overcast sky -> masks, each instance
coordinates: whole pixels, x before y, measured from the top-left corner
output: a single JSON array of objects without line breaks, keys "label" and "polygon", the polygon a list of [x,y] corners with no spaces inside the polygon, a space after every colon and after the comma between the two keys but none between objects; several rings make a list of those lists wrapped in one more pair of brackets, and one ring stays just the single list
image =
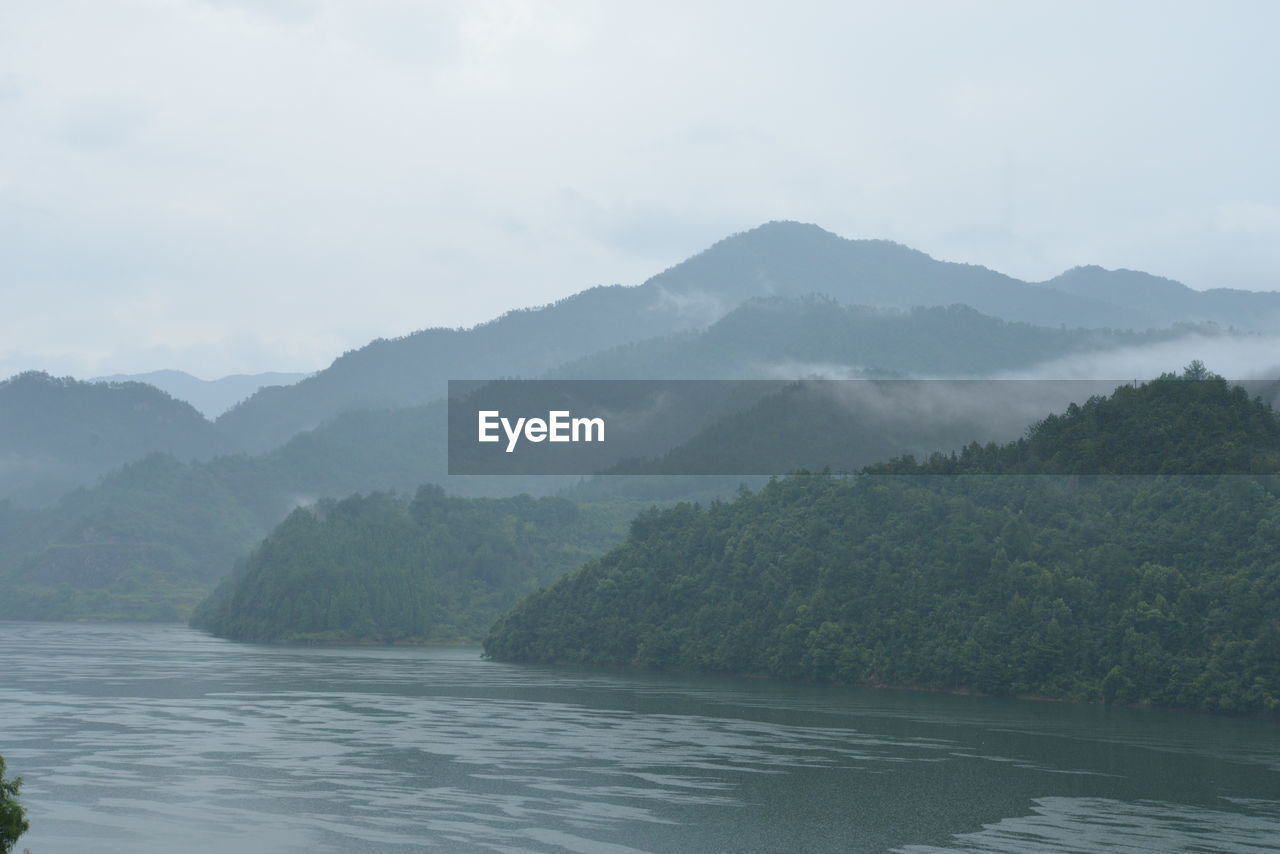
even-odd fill
[{"label": "overcast sky", "polygon": [[890,238],[945,259],[976,263],[1036,281],[1083,263],[1148,270],[1199,287],[1280,288],[1280,68],[1275,58],[1280,3],[1070,2],[697,3],[417,2],[405,0],[7,0],[0,16],[0,377],[30,367],[79,376],[177,367],[208,378],[232,372],[317,369],[346,349],[429,326],[471,325],[514,307],[540,304],[600,283],[636,283],[727,235],[775,218],[813,222],[846,237]]}]

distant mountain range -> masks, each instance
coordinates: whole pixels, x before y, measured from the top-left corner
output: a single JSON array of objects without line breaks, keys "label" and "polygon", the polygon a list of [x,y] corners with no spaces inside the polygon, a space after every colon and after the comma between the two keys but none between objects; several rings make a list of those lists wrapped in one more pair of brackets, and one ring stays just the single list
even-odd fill
[{"label": "distant mountain range", "polygon": [[238,402],[247,398],[264,387],[292,385],[310,374],[273,372],[228,375],[214,380],[204,380],[182,371],[167,369],[138,374],[118,374],[93,378],[87,381],[108,383],[137,382],[149,384],[177,399],[191,404],[207,419],[214,419]]},{"label": "distant mountain range", "polygon": [[1097,266],[1081,266],[1068,271],[1037,286],[1108,305],[1134,318],[1133,328],[1170,326],[1179,323],[1213,322],[1246,331],[1273,332],[1280,321],[1280,292],[1268,291],[1260,292],[1221,288],[1198,291],[1173,280],[1127,269],[1107,270]]},{"label": "distant mountain range", "polygon": [[961,378],[1022,369],[1074,354],[1148,345],[1173,340],[1194,332],[1213,337],[1225,334],[1214,325],[1142,331],[1045,327],[1023,322],[1009,322],[962,305],[919,307],[910,310],[843,304],[828,296],[752,297],[708,327],[618,346],[565,364],[547,373],[547,377],[582,379],[716,379],[918,375]]},{"label": "distant mountain range", "polygon": [[[946,263],[890,242],[846,240],[809,224],[773,223],[729,238],[635,287],[596,287],[542,308],[514,311],[469,330],[431,329],[349,351],[324,370],[289,385],[263,386],[210,423],[189,404],[150,386],[134,383],[85,383],[29,373],[0,386],[0,617],[182,616],[234,560],[295,507],[321,498],[438,483],[455,493],[494,496],[555,491],[562,483],[534,477],[449,478],[446,472],[443,398],[448,380],[506,377],[629,378],[799,377],[857,371],[881,375],[977,375],[1033,367],[1047,359],[1185,340],[1236,339],[1224,326],[1270,331],[1277,327],[1280,293],[1198,292],[1143,274],[1081,267],[1047,283],[1029,284],[977,266]],[[260,375],[217,386],[228,394],[290,375]],[[1161,320],[1214,322],[1218,327],[1146,329]],[[161,371],[154,379],[183,394],[182,375]],[[692,429],[669,436],[672,447],[694,439]],[[6,497],[43,508],[5,507]]]},{"label": "distant mountain range", "polygon": [[1046,327],[1142,330],[1182,323],[1212,323],[1247,331],[1272,332],[1280,327],[1280,293],[1221,290],[1198,292],[1172,281],[1140,273],[1083,266],[1041,285],[1024,282],[979,266],[938,261],[921,252],[884,240],[847,240],[813,225],[776,221],[726,239],[634,287],[597,287],[541,308],[514,311],[469,330],[428,329],[394,340],[380,340],[342,355],[330,367],[294,385],[261,390],[220,417],[217,425],[234,445],[251,453],[270,449],[344,411],[412,406],[444,396],[446,380],[533,377],[609,348],[707,326],[752,298],[826,295],[840,304],[902,309],[963,304],[992,317]]},{"label": "distant mountain range", "polygon": [[[295,374],[239,375],[206,382],[174,370],[99,379],[146,381],[214,418],[224,446],[241,452],[262,453],[344,412],[412,407],[444,397],[447,380],[540,376],[551,372],[605,375],[597,355],[609,350],[608,363],[631,375],[646,368],[652,353],[624,355],[617,348],[649,340],[650,351],[681,342],[669,336],[705,328],[750,300],[824,295],[840,305],[909,310],[916,307],[963,305],[994,318],[1052,328],[1142,330],[1184,323],[1213,323],[1238,330],[1270,332],[1280,327],[1280,293],[1227,290],[1195,291],[1174,281],[1132,271],[1079,267],[1045,283],[1030,284],[979,266],[938,261],[919,251],[886,241],[845,239],[812,225],[777,221],[725,239],[635,287],[595,287],[546,306],[512,311],[470,329],[426,329],[394,340],[380,339],[339,356],[328,368],[306,377]],[[892,371],[888,354],[868,360],[865,347],[859,359]]]}]

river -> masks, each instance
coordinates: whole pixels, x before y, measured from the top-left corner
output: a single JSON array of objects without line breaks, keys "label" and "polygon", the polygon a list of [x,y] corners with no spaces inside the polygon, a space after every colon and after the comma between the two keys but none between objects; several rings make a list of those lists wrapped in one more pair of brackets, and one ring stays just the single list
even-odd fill
[{"label": "river", "polygon": [[896,852],[902,854],[954,852],[1179,854],[1280,851],[1280,725],[1185,713],[711,677],[510,665],[485,661],[474,648],[312,647],[247,645],[222,641],[181,626],[0,622],[0,754],[25,781],[22,796],[32,828],[17,845],[36,854],[343,852]]}]

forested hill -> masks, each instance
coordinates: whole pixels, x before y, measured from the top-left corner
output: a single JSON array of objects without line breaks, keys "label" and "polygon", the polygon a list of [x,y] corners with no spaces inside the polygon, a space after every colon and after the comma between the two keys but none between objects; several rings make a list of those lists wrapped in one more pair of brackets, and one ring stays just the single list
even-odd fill
[{"label": "forested hill", "polygon": [[1280,419],[1269,404],[1194,363],[1180,375],[1166,374],[1151,382],[1117,388],[1109,397],[1093,396],[1082,405],[1072,404],[1064,413],[1051,415],[1031,428],[1026,437],[1006,444],[970,444],[957,453],[936,453],[920,463],[910,455],[864,469],[869,474],[1203,474],[1241,473],[1268,474],[1280,472]]},{"label": "forested hill", "polygon": [[1280,716],[1280,478],[1273,475],[1187,476],[864,476],[845,479],[810,475],[776,480],[760,492],[706,508],[686,504],[638,517],[625,543],[518,605],[494,627],[485,645],[487,655],[501,660],[623,665],[1126,703],[1138,703]]},{"label": "forested hill", "polygon": [[[241,555],[301,503],[370,491],[411,491],[424,482],[440,483],[457,494],[498,496],[558,489],[545,478],[446,478],[444,403],[409,408],[345,413],[271,451],[257,456],[230,455],[188,464],[154,457],[104,477],[99,484],[68,494],[52,506],[31,511],[0,504],[0,530],[20,531],[21,536],[0,537],[0,616],[44,619],[181,617],[231,566],[232,556]],[[894,312],[842,307],[822,298],[751,302],[701,333],[688,333],[689,350],[677,350],[670,341],[621,353],[637,376],[664,376],[671,364],[664,357],[674,351],[688,356],[687,371],[700,359],[713,370],[736,364],[766,375],[763,365],[804,375],[810,363],[888,365],[906,373],[939,367],[949,340],[952,366],[1012,368],[1064,353],[1148,343],[1177,336],[1175,331],[1136,333],[1048,329],[1004,322],[960,307]],[[858,456],[845,467],[837,454],[799,460],[797,466],[855,468],[913,450],[956,447],[984,433],[965,432],[949,443],[880,444],[874,456]],[[734,434],[735,448],[750,449],[747,433],[758,425],[739,421],[746,431]],[[1048,410],[1043,409],[1016,422],[1016,431]],[[705,483],[689,483],[683,494],[705,490]],[[680,424],[682,430],[697,431],[698,423]],[[841,434],[833,430],[825,439],[839,442]],[[1017,431],[988,436],[1007,439]],[[589,377],[591,362],[580,365]]]},{"label": "forested hill", "polygon": [[423,486],[412,500],[382,493],[324,502],[296,511],[262,542],[243,565],[197,608],[191,624],[227,638],[258,641],[363,641],[383,643],[422,641],[478,641],[495,619],[521,596],[553,580],[619,541],[626,526],[627,508],[575,504],[565,499],[522,496],[500,500],[447,497],[438,486]]},{"label": "forested hill", "polygon": [[[1115,383],[1019,380],[796,382],[771,392],[749,407],[720,416],[685,441],[656,458],[624,461],[609,470],[614,474],[776,474],[799,470],[889,474],[1026,473],[1267,473],[1280,471],[1280,424],[1267,403],[1219,377],[1204,376],[1192,383],[1169,374],[1149,384],[1121,387],[1108,396],[1096,396]],[[1000,333],[1009,325],[995,320],[986,337],[989,348],[1008,353],[1007,341]],[[1250,382],[1252,390],[1274,400],[1278,390],[1275,383]],[[941,308],[915,311],[910,317],[942,313]],[[970,356],[959,350],[953,362],[962,366]],[[992,319],[976,315],[975,332]],[[1076,399],[1063,414],[1045,414]],[[903,323],[904,338],[912,338],[913,327]],[[921,463],[913,455],[934,452]],[[962,449],[947,454],[936,449]]]},{"label": "forested hill", "polygon": [[182,459],[206,458],[228,449],[215,430],[192,406],[142,382],[90,383],[30,371],[0,382],[0,499],[11,498],[26,503],[48,503],[80,483],[91,482],[106,471],[160,451]]}]

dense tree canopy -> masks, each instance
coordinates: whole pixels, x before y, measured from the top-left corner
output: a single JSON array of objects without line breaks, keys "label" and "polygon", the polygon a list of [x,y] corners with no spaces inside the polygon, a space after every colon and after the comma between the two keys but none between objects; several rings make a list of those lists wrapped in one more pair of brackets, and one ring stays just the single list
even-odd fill
[{"label": "dense tree canopy", "polygon": [[[624,544],[524,601],[496,625],[486,642],[486,654],[504,660],[627,665],[775,676],[850,683],[903,685],[1280,715],[1280,477],[1272,475],[1024,476],[970,474],[962,476],[792,476],[725,504],[685,505],[640,516]],[[1213,436],[1217,448],[1244,447],[1257,454],[1272,446],[1275,414],[1215,379],[1167,379],[1077,408],[1040,426],[1028,442],[989,450],[989,460],[1056,459],[1070,471],[1071,454],[1090,446],[1105,459],[1119,459],[1117,448],[1141,455],[1158,424],[1174,431],[1164,446],[1191,471],[1210,469],[1241,457],[1197,454],[1194,435]],[[1074,431],[1082,425],[1108,442],[1081,439]]]},{"label": "dense tree canopy", "polygon": [[1187,367],[1181,376],[1166,374],[1149,383],[1121,386],[1108,397],[1093,396],[1081,405],[1071,404],[1065,413],[1051,415],[1031,428],[1024,439],[1003,445],[968,445],[957,454],[935,454],[921,463],[908,456],[866,468],[867,473],[886,474],[1142,474],[1175,473],[1179,474],[1280,473],[1280,419],[1267,403],[1208,371],[1198,360]]},{"label": "dense tree canopy", "polygon": [[296,510],[256,549],[243,566],[198,608],[191,623],[221,636],[245,640],[354,640],[379,642],[478,641],[493,621],[522,595],[544,585],[621,539],[626,511],[616,506],[578,505],[561,498],[467,499],[447,496],[438,486],[423,486],[412,500],[387,494],[358,495]]},{"label": "dense tree canopy", "polygon": [[528,599],[498,623],[484,645],[489,656],[505,660],[630,665],[873,684],[901,685],[1280,714],[1280,478],[1242,476],[1202,477],[863,477],[795,476],[705,510],[691,504],[643,515],[624,544]]}]

